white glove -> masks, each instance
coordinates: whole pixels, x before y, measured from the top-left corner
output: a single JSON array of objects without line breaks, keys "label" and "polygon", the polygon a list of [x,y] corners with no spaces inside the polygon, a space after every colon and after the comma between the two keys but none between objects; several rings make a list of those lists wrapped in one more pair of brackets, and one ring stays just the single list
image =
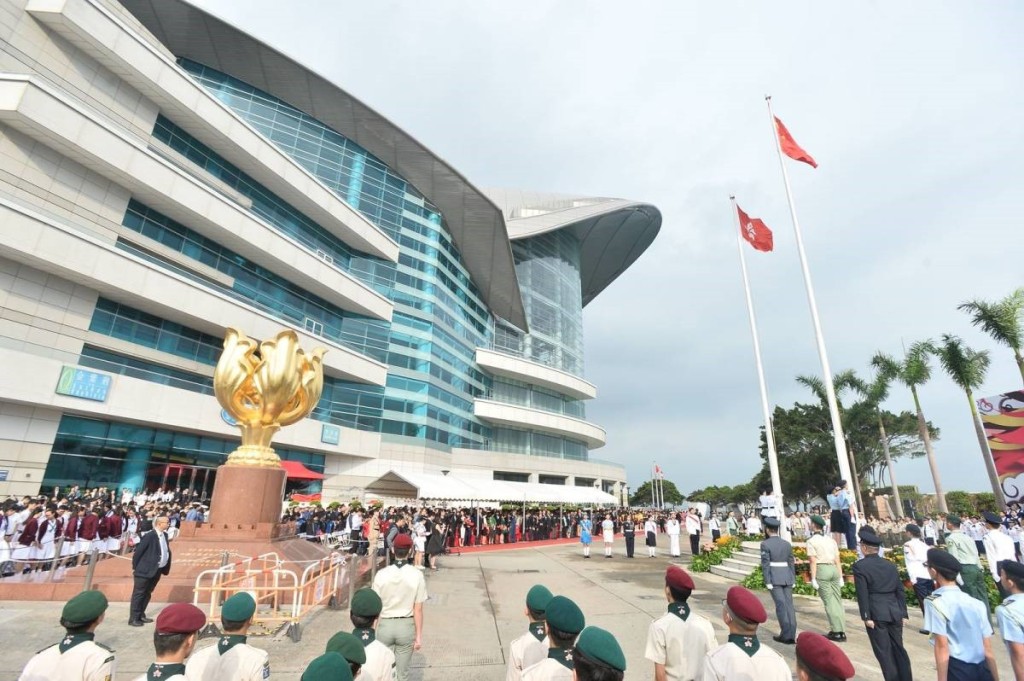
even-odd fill
[{"label": "white glove", "polygon": [[766,584],[766,588],[770,591],[773,589],[773,585],[771,584]]},{"label": "white glove", "polygon": [[812,579],[811,584],[814,589],[817,590],[819,589],[819,585],[816,579]]}]

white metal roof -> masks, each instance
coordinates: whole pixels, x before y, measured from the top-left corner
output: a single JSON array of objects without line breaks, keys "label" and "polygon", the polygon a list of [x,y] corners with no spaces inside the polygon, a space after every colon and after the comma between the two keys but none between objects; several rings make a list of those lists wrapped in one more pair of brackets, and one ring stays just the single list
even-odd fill
[{"label": "white metal roof", "polygon": [[365,487],[368,492],[390,497],[445,501],[496,502],[555,503],[575,505],[597,505],[618,504],[618,498],[595,488],[533,483],[524,483],[460,477],[451,474],[443,475],[434,473],[398,471],[391,470]]}]

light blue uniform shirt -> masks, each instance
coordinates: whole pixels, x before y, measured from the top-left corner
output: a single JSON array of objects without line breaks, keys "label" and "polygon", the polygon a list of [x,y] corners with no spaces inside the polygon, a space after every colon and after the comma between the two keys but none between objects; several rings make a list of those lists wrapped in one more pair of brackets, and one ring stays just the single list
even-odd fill
[{"label": "light blue uniform shirt", "polygon": [[840,510],[838,495],[829,494],[825,497],[829,506],[833,510]]},{"label": "light blue uniform shirt", "polygon": [[997,622],[1003,638],[1006,643],[1024,643],[1024,593],[1009,595],[996,609]]},{"label": "light blue uniform shirt", "polygon": [[934,646],[934,636],[944,636],[949,640],[949,656],[968,663],[978,663],[985,660],[983,639],[993,635],[986,608],[980,601],[963,592],[956,586],[946,586],[936,590],[932,595],[925,600],[924,617],[924,628],[932,633],[932,642]]},{"label": "light blue uniform shirt", "polygon": [[841,510],[849,510],[851,505],[849,496],[846,490],[843,490],[837,495],[838,507]]}]

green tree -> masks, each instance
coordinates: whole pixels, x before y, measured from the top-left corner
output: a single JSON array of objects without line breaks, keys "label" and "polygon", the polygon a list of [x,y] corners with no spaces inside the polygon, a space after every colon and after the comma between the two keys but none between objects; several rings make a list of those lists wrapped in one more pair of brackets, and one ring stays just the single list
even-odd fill
[{"label": "green tree", "polygon": [[976,511],[974,496],[968,492],[957,490],[946,492],[946,500],[948,512],[962,516],[967,516],[974,515]]},{"label": "green tree", "polygon": [[[643,483],[634,491],[629,500],[631,506],[635,506],[642,507],[651,505],[652,499],[651,481],[649,480]],[[674,483],[668,480],[663,480],[659,482],[663,491],[665,503],[675,505],[682,503],[685,499]]]},{"label": "green tree", "polygon": [[1009,347],[1012,351],[1023,381],[1024,375],[1024,320],[1024,288],[1018,288],[1003,299],[992,302],[980,300],[967,301],[959,305],[958,309],[971,315],[972,324],[986,332],[1000,344]]}]

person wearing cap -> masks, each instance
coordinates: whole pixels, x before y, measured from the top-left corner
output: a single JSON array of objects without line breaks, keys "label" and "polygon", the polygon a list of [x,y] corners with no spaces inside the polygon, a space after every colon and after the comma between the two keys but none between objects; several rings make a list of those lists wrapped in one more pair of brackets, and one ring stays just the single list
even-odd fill
[{"label": "person wearing cap", "polygon": [[975,599],[960,590],[956,582],[961,567],[958,560],[942,549],[930,549],[927,553],[927,569],[939,587],[925,599],[924,626],[931,634],[938,679],[942,681],[949,679],[960,681],[990,681],[999,677],[991,643],[993,631],[989,621],[988,608]]},{"label": "person wearing cap", "polygon": [[546,610],[545,631],[550,643],[546,658],[524,669],[522,676],[523,681],[570,681],[574,678],[572,650],[578,636],[585,627],[585,618],[578,606],[570,599],[563,596],[555,596],[548,603]]},{"label": "person wearing cap", "polygon": [[391,681],[396,675],[396,658],[391,649],[376,639],[376,629],[383,605],[380,596],[370,588],[361,588],[353,595],[350,607],[350,620],[354,627],[352,634],[357,637],[365,649],[366,661],[362,666],[361,677],[364,681]]},{"label": "person wearing cap", "polygon": [[632,515],[627,514],[623,521],[622,528],[625,546],[625,554],[627,558],[634,559],[635,544],[636,524],[633,519]]},{"label": "person wearing cap", "polygon": [[255,681],[270,678],[269,653],[247,644],[247,634],[256,610],[256,602],[248,592],[239,592],[227,599],[221,607],[221,623],[223,632],[216,644],[208,646],[196,652],[190,657],[186,666],[188,678],[193,681]]},{"label": "person wearing cap", "polygon": [[842,567],[839,547],[833,538],[824,534],[826,522],[821,515],[811,515],[812,535],[806,542],[806,549],[810,567],[811,584],[817,590],[823,604],[829,625],[828,639],[835,641],[845,641],[845,613],[841,598],[842,583]]},{"label": "person wearing cap", "polygon": [[999,628],[1009,654],[1012,668],[1014,672],[1015,681],[1024,681],[1024,564],[1014,561],[1003,561],[998,567],[1000,573],[1002,586],[1009,594],[996,609],[996,616]]},{"label": "person wearing cap", "polygon": [[167,515],[160,515],[153,520],[153,530],[144,535],[132,555],[132,564],[134,584],[130,602],[130,614],[129,625],[139,626],[152,621],[145,614],[153,592],[162,576],[170,573],[172,554],[166,533],[170,523]]},{"label": "person wearing cap", "polygon": [[348,663],[353,678],[359,675],[362,667],[367,661],[365,649],[360,639],[351,633],[342,631],[335,634],[329,639],[326,645],[325,653],[335,652],[343,656]]},{"label": "person wearing cap", "polygon": [[1008,595],[1001,584],[998,572],[999,561],[1016,559],[1015,547],[1011,538],[1003,531],[1002,520],[998,514],[986,510],[982,516],[988,529],[982,540],[990,571],[999,589],[1001,598],[1005,598]]},{"label": "person wearing cap", "polygon": [[925,599],[934,591],[934,584],[926,566],[929,547],[921,540],[921,527],[914,523],[905,525],[904,534],[907,540],[904,544],[904,562],[909,578],[913,583],[913,588],[923,613]]},{"label": "person wearing cap", "polygon": [[860,616],[864,622],[873,652],[881,668],[885,681],[912,681],[913,677],[909,657],[903,643],[903,619],[909,619],[903,583],[896,565],[880,556],[881,539],[870,526],[864,526],[859,530],[860,550],[864,557],[854,563],[852,568]]},{"label": "person wearing cap", "polygon": [[301,676],[299,681],[354,681],[349,662],[340,654],[336,652],[328,652],[315,658],[309,663]]},{"label": "person wearing cap", "polygon": [[797,637],[796,650],[796,661],[797,681],[844,681],[855,677],[855,670],[850,660],[841,649],[825,637],[819,634],[810,632],[803,632]]},{"label": "person wearing cap", "polygon": [[622,681],[627,666],[625,656],[615,637],[610,632],[597,627],[591,626],[585,628],[580,634],[572,651],[573,667],[573,678],[577,681]]},{"label": "person wearing cap", "polygon": [[945,549],[960,562],[962,567],[961,574],[963,584],[961,588],[964,592],[976,598],[988,607],[988,598],[987,587],[980,565],[980,558],[974,542],[961,531],[962,520],[958,515],[949,514],[946,518],[947,533],[945,537]]},{"label": "person wearing cap", "polygon": [[702,670],[704,658],[708,652],[717,646],[713,626],[707,618],[691,610],[688,600],[695,587],[692,577],[678,565],[670,565],[666,570],[664,591],[668,606],[667,613],[650,623],[644,657],[654,663],[654,681],[692,681],[698,678]]},{"label": "person wearing cap", "polygon": [[644,523],[645,543],[648,550],[648,556],[652,558],[656,557],[657,543],[657,538],[658,526],[653,512],[646,519]]},{"label": "person wearing cap", "polygon": [[107,598],[99,591],[92,590],[82,592],[68,601],[62,610],[60,624],[65,630],[65,636],[57,643],[36,653],[29,661],[20,676],[18,681],[63,681],[67,680],[106,681],[113,679],[116,673],[116,663],[114,651],[94,640],[96,630],[103,621],[108,605]]},{"label": "person wearing cap", "polygon": [[525,614],[529,620],[528,631],[511,642],[506,677],[506,681],[520,681],[524,669],[544,659],[550,646],[545,627],[546,609],[553,596],[545,586],[539,584],[531,587],[526,596]]},{"label": "person wearing cap", "polygon": [[193,651],[198,639],[198,632],[206,625],[206,617],[200,609],[190,603],[174,603],[165,607],[158,615],[155,623],[154,646],[157,660],[149,666],[146,674],[137,677],[135,681],[194,681],[192,677],[187,677],[185,661]]},{"label": "person wearing cap", "polygon": [[373,581],[372,588],[381,598],[382,606],[379,623],[376,631],[377,639],[392,650],[396,659],[396,672],[398,681],[407,681],[409,665],[413,651],[420,649],[422,642],[423,618],[423,604],[427,599],[427,592],[423,573],[407,563],[413,546],[412,538],[407,534],[399,534],[394,537],[392,548],[394,559],[392,564],[379,571]]},{"label": "person wearing cap", "polygon": [[787,644],[795,643],[797,623],[792,591],[795,580],[795,563],[791,544],[778,536],[780,521],[777,517],[767,517],[765,521],[766,539],[760,543],[761,564],[765,583],[773,599],[780,628],[780,634],[772,637],[777,642]]},{"label": "person wearing cap", "polygon": [[729,631],[728,641],[712,650],[705,656],[700,677],[701,681],[727,681],[735,679],[766,681],[791,681],[792,675],[786,662],[777,652],[761,644],[757,636],[758,627],[767,620],[767,613],[757,596],[745,588],[737,585],[730,588],[723,603],[722,618]]}]

